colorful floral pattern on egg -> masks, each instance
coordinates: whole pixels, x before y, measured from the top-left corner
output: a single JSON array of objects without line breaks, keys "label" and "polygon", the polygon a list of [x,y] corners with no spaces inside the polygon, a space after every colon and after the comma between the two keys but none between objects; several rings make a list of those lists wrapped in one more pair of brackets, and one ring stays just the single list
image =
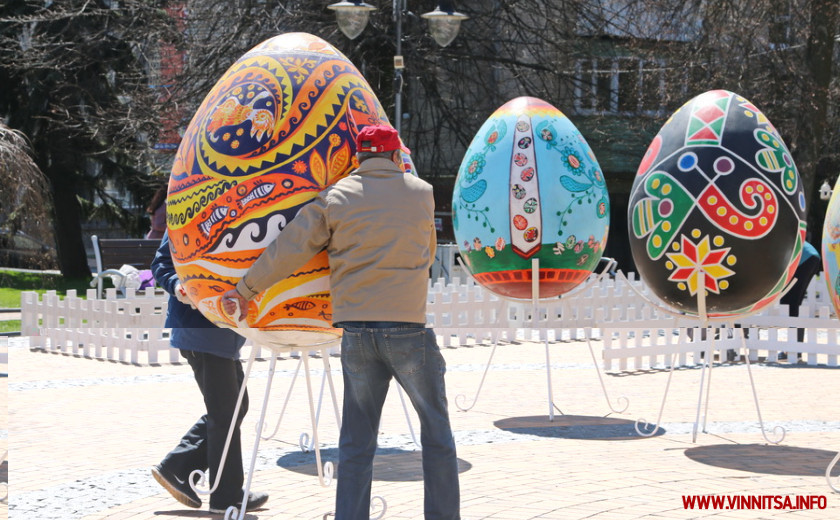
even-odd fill
[{"label": "colorful floral pattern on egg", "polygon": [[[262,42],[240,58],[211,89],[188,125],[172,166],[168,192],[167,219],[175,266],[191,299],[210,321],[229,326],[237,325],[221,311],[218,297],[238,282],[238,272],[252,264],[258,254],[316,193],[344,176],[356,166],[354,136],[362,126],[387,121],[383,108],[358,70],[341,53],[319,38],[303,33],[286,33]],[[251,302],[247,319],[248,326],[273,330],[292,328],[296,330],[330,328],[329,265],[325,254],[321,253],[287,280],[279,281]],[[298,288],[305,286],[313,291],[302,295]]]},{"label": "colorful floral pattern on egg", "polygon": [[[453,198],[453,222],[463,257],[472,274],[530,270],[531,258],[539,258],[541,270],[567,270],[576,279],[569,287],[576,285],[594,269],[602,253],[608,230],[609,200],[603,175],[592,152],[581,135],[561,112],[546,104],[533,111],[526,109],[527,117],[514,110],[504,111],[511,102],[492,115],[479,131],[470,146],[460,169]],[[533,243],[525,253],[514,245]],[[574,236],[586,236],[587,240],[577,240]],[[565,245],[574,237],[570,248]],[[489,250],[486,244],[495,244]]]},{"label": "colorful floral pattern on egg", "polygon": [[823,271],[829,294],[837,315],[840,316],[840,179],[838,179],[834,187],[824,220],[821,253],[823,265]]}]

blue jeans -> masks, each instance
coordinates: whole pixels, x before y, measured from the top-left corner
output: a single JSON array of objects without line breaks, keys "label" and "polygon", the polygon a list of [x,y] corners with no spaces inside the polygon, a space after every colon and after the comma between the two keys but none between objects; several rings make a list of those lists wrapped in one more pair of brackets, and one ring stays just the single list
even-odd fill
[{"label": "blue jeans", "polygon": [[421,425],[422,462],[424,477],[424,520],[460,520],[460,502],[459,481],[456,450],[449,419],[444,381],[445,362],[436,343],[435,333],[423,325],[391,322],[345,322],[338,325],[344,328],[341,348],[344,388],[343,416],[339,444],[339,458],[336,500],[336,520],[368,520],[370,516],[370,503],[373,463],[381,414],[392,376],[403,387],[419,416]]}]

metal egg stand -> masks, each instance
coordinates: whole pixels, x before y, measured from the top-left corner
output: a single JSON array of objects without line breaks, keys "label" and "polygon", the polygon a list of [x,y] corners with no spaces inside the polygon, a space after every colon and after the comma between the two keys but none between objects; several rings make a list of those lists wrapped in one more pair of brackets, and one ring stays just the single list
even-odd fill
[{"label": "metal egg stand", "polygon": [[[549,416],[549,422],[554,422],[555,410],[563,414],[562,410],[554,403],[553,395],[549,341],[547,331],[534,327],[524,330],[532,332],[543,333],[545,350]],[[531,302],[531,320],[533,324],[537,323],[538,316],[539,292],[539,258],[533,258],[531,268],[532,280],[532,297],[529,301],[496,295],[503,299],[515,303]],[[605,384],[588,335],[586,341],[604,396],[611,411],[615,413],[622,413],[629,407],[629,400],[623,395],[616,400],[624,405],[617,409],[612,406]],[[455,403],[459,410],[468,411],[474,407],[482,389],[496,350],[498,343],[494,343],[477,390],[469,405],[465,406],[465,394],[456,395]],[[616,264],[615,259],[608,259],[609,261],[595,278],[566,294],[561,297],[565,299],[572,299],[584,291],[590,286],[599,282]],[[468,268],[458,259],[460,265],[467,276],[474,280]]]},{"label": "metal egg stand", "polygon": [[[700,386],[695,420],[692,431],[692,442],[696,442],[701,410],[704,398],[703,394],[705,385],[705,403],[702,422],[702,432],[707,433],[706,424],[711,383],[711,377],[712,367],[711,358],[715,348],[716,334],[711,334],[711,339],[703,357]],[[762,417],[754,380],[752,375],[750,361],[743,328],[733,328],[731,330],[739,331],[741,343],[740,347],[743,351],[762,435],[769,444],[778,444],[782,442],[786,433],[783,427],[777,426],[772,430],[779,437],[771,440],[767,434]],[[698,313],[701,329],[711,328],[715,324],[725,324],[734,325],[732,318],[725,319],[708,316],[707,312],[705,294],[705,272],[700,270],[699,274],[697,295]],[[677,352],[673,352],[671,360],[671,365],[657,420],[652,429],[650,424],[643,417],[636,420],[635,429],[638,434],[645,437],[653,436],[660,428],[660,423],[676,362]],[[685,316],[653,301],[630,284],[628,284],[640,298],[661,311],[676,316]],[[796,279],[792,279],[779,296],[784,295],[793,285]],[[760,311],[755,311],[738,316],[740,318],[748,317]],[[708,366],[708,376],[705,375]],[[719,331],[721,327],[714,327]],[[642,424],[643,428],[638,427]]]},{"label": "metal egg stand", "polygon": [[[701,372],[701,378],[695,422],[692,431],[692,442],[696,441],[701,409],[703,405],[703,392],[705,383],[706,390],[702,432],[707,434],[706,427],[712,370],[711,355],[714,350],[716,334],[712,334],[709,346],[705,351],[704,359]],[[762,435],[768,443],[776,445],[783,441],[786,433],[785,429],[779,425],[772,430],[778,437],[774,439],[768,438],[762,417],[754,380],[752,375],[750,361],[743,328],[737,328],[740,335],[741,345],[748,373]],[[642,423],[646,430],[650,425],[645,419],[641,418],[636,421],[635,428],[638,434],[647,437],[654,435],[658,431],[676,361],[676,352],[671,358],[671,366],[656,424],[651,431],[643,431],[638,427]],[[698,290],[697,296],[698,304],[698,313],[702,328],[708,328],[710,323],[721,323],[727,320],[709,318],[706,312],[705,297],[705,291]],[[840,476],[836,484],[832,478],[831,473],[840,460],[840,452],[838,452],[826,468],[825,477],[830,488],[835,492],[840,493]],[[628,284],[637,295],[664,312],[674,315],[680,315],[671,310],[656,304],[635,288],[632,284]],[[705,273],[700,270],[698,283],[699,287],[705,287]],[[781,296],[788,292],[796,281],[794,277],[782,292]],[[740,317],[748,317],[759,311],[746,314]],[[708,365],[708,382],[704,374]]]},{"label": "metal egg stand", "polygon": [[835,484],[832,480],[831,473],[833,469],[840,459],[840,452],[838,452],[828,466],[825,473],[826,479],[830,488],[835,492],[840,493],[840,484]]}]

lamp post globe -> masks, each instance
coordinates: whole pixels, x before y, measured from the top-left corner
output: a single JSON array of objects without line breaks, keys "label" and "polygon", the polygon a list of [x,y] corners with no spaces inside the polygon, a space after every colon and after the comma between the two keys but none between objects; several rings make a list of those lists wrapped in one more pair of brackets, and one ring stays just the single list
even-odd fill
[{"label": "lamp post globe", "polygon": [[377,9],[375,7],[360,0],[354,0],[350,1],[345,0],[326,6],[330,9],[336,11],[336,18],[339,28],[348,38],[352,40],[359,36],[363,31],[368,23],[370,12]]},{"label": "lamp post globe", "polygon": [[[446,47],[456,38],[460,28],[460,22],[470,17],[455,11],[451,1],[441,1],[435,10],[421,15],[425,19],[429,21],[429,30],[433,38],[439,46]],[[359,36],[363,31],[368,23],[370,12],[377,8],[361,0],[343,0],[326,6],[336,12],[336,19],[340,30],[351,40]],[[394,10],[402,12],[405,8],[405,0],[394,0]],[[401,24],[401,18],[394,17]]]},{"label": "lamp post globe", "polygon": [[455,11],[450,2],[441,2],[434,11],[421,15],[421,17],[428,20],[430,32],[433,38],[439,46],[444,47],[448,46],[456,37],[460,29],[460,22],[470,17]]},{"label": "lamp post globe", "polygon": [[[438,45],[445,47],[451,43],[458,34],[461,21],[470,17],[455,11],[451,0],[441,0],[435,10],[420,16],[428,20],[430,33]],[[326,6],[336,12],[336,20],[341,31],[352,40],[359,36],[368,23],[370,12],[377,9],[361,0],[343,0]],[[402,16],[406,9],[407,0],[393,0],[393,4],[395,31],[395,68],[394,91],[395,113],[394,127],[399,133],[401,129],[402,109],[402,102],[401,98],[403,85],[402,73],[404,66],[402,51]]]}]

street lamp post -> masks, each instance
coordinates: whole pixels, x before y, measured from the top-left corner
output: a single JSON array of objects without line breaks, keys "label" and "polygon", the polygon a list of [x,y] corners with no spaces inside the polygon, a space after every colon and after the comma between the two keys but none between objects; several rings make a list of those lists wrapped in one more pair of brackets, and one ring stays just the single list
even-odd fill
[{"label": "street lamp post", "polygon": [[[455,12],[452,0],[441,0],[434,11],[421,15],[421,17],[428,20],[430,33],[435,41],[442,47],[449,45],[458,34],[461,21],[469,18],[465,15]],[[367,24],[370,12],[377,8],[360,0],[342,0],[327,7],[335,11],[338,25],[340,29],[348,38],[353,39],[359,36]],[[406,10],[406,0],[393,0],[393,17],[395,25],[394,88],[395,117],[394,126],[398,133],[401,129],[402,111],[401,97],[403,85],[403,70],[405,66],[402,54],[402,24],[403,14]]]}]

